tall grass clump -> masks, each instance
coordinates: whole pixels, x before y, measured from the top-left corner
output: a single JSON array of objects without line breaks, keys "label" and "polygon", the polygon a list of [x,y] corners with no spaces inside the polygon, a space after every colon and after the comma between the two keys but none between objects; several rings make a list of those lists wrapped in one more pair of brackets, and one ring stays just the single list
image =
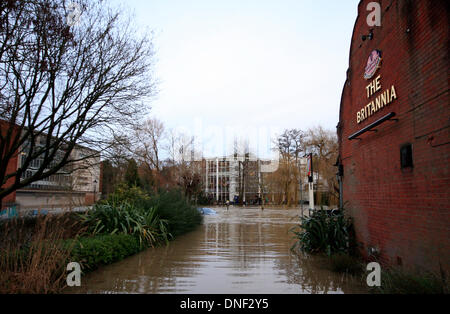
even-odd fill
[{"label": "tall grass clump", "polygon": [[95,236],[101,234],[126,234],[136,236],[139,240],[141,246],[152,246],[161,241],[168,241],[171,235],[168,231],[167,225],[168,223],[165,219],[161,219],[158,214],[155,207],[139,207],[127,201],[113,199],[96,205],[87,212],[80,215],[82,222],[87,228],[88,234]]},{"label": "tall grass clump", "polygon": [[308,253],[324,253],[330,256],[337,253],[348,254],[352,253],[353,245],[353,228],[352,219],[345,217],[343,210],[333,214],[322,209],[314,211],[310,217],[300,217],[300,224],[290,230],[294,235],[295,242],[292,249],[299,248]]},{"label": "tall grass clump", "polygon": [[62,239],[75,238],[82,230],[78,222],[70,213],[69,215],[47,216],[39,216],[35,218],[16,218],[11,220],[3,221],[0,226],[0,267],[0,294],[7,293],[59,293],[65,282],[65,268],[70,258],[72,247],[61,245]]}]

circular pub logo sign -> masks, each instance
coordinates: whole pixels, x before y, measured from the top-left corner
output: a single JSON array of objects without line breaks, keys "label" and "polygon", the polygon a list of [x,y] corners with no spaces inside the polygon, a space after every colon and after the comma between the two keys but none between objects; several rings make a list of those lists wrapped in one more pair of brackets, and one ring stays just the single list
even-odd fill
[{"label": "circular pub logo sign", "polygon": [[375,74],[380,66],[382,58],[382,54],[381,51],[377,50],[373,50],[370,55],[368,59],[368,61],[365,70],[364,78],[367,80],[371,79]]}]

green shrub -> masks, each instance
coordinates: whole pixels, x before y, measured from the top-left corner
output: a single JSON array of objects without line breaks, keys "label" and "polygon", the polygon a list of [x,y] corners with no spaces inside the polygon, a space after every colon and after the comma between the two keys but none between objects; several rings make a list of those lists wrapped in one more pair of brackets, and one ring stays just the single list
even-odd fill
[{"label": "green shrub", "polygon": [[351,218],[346,218],[343,211],[335,214],[332,214],[322,209],[320,210],[314,211],[310,217],[300,217],[300,224],[297,226],[291,229],[295,239],[297,240],[291,249],[298,247],[308,253],[316,253],[323,252],[330,256],[336,253],[351,253],[353,240],[353,228]]},{"label": "green shrub", "polygon": [[100,235],[93,237],[80,238],[75,240],[69,240],[65,241],[65,245],[72,245],[73,247],[71,251],[71,261],[80,263],[84,271],[90,271],[95,269],[102,265],[106,265],[123,259],[128,256],[138,253],[144,248],[137,237],[127,234],[115,234],[111,235]]},{"label": "green shrub", "polygon": [[126,203],[134,205],[138,207],[142,207],[142,203],[143,204],[150,199],[150,196],[144,191],[140,188],[136,186],[129,187],[129,186],[125,184],[121,184],[115,189],[114,193],[110,194],[106,200],[100,202],[100,203],[109,204],[113,203],[117,204],[122,203]]},{"label": "green shrub", "polygon": [[197,226],[201,224],[203,217],[196,207],[191,205],[180,191],[176,190],[161,192],[158,196],[152,197],[150,201],[147,202],[147,206],[155,207],[160,218],[166,220],[168,223],[168,229],[171,235],[176,236],[180,235],[193,230]]}]

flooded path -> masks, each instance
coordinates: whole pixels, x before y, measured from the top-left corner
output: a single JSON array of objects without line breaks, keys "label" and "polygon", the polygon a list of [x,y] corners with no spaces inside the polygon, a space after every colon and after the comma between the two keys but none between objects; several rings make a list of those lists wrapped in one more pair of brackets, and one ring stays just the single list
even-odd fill
[{"label": "flooded path", "polygon": [[296,256],[290,252],[292,234],[287,231],[297,223],[298,210],[288,210],[248,208],[232,208],[228,211],[218,207],[218,216],[205,216],[204,223],[191,233],[179,237],[167,246],[148,250],[111,265],[105,266],[82,278],[82,288],[68,288],[65,292],[72,293],[165,293],[208,294],[288,294],[311,293],[364,293],[365,289],[360,282],[347,276],[333,273],[325,268],[326,263],[322,257],[310,256]]}]

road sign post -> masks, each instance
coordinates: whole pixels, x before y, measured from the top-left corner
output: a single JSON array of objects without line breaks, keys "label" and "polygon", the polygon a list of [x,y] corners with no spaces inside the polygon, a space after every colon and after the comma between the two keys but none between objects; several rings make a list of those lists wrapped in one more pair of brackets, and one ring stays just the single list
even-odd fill
[{"label": "road sign post", "polygon": [[309,191],[309,207],[310,211],[315,209],[314,202],[314,194],[313,175],[313,165],[312,154],[311,152],[308,156],[308,166],[307,164],[308,169],[308,173]]}]

